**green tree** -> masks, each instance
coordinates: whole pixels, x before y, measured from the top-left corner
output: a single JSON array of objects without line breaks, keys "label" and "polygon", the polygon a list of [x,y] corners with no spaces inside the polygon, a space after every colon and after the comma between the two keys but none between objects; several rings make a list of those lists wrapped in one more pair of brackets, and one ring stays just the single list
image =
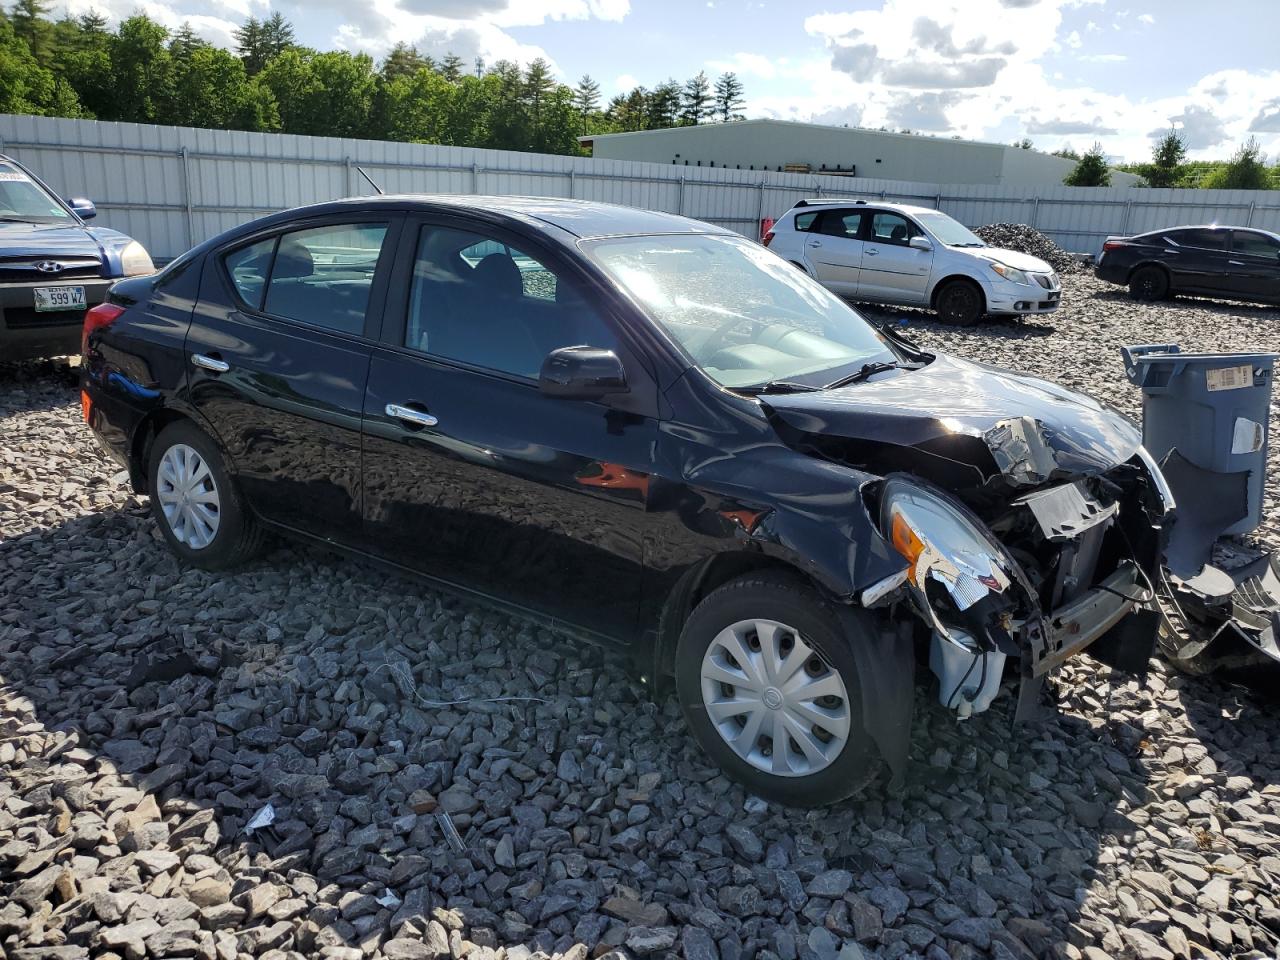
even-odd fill
[{"label": "green tree", "polygon": [[427,60],[423,58],[415,46],[402,41],[395,44],[384,60],[380,69],[381,76],[388,81],[400,78],[410,78],[415,76],[419,70],[428,67]]},{"label": "green tree", "polygon": [[9,14],[15,36],[26,43],[29,51],[39,64],[46,66],[50,64],[53,51],[53,26],[47,16],[52,4],[47,0],[16,0]]},{"label": "green tree", "polygon": [[537,152],[543,151],[546,138],[543,130],[544,108],[556,85],[551,73],[550,65],[543,58],[536,58],[528,67],[524,75],[523,98],[527,104],[531,124],[532,140],[530,146]]},{"label": "green tree", "polygon": [[700,71],[697,75],[686,82],[683,88],[681,122],[687,125],[696,125],[709,118],[712,112],[712,96],[710,83],[704,71]]},{"label": "green tree", "polygon": [[1033,140],[1025,137],[1014,142],[1013,146],[1020,149],[1026,150],[1030,150],[1034,148]]},{"label": "green tree", "polygon": [[581,131],[583,135],[587,134],[589,117],[597,111],[600,100],[600,85],[589,75],[583,75],[574,91],[574,105],[581,118]]},{"label": "green tree", "polygon": [[263,23],[253,16],[249,16],[242,25],[233,31],[233,36],[236,42],[236,50],[243,62],[248,76],[254,76],[264,69],[269,59],[267,49]]},{"label": "green tree", "polygon": [[645,99],[644,120],[644,129],[663,129],[677,126],[681,121],[681,114],[683,106],[683,94],[681,85],[672,78],[656,87]]},{"label": "green tree", "polygon": [[83,116],[84,112],[74,90],[67,81],[36,61],[24,40],[17,36],[9,19],[0,16],[0,112],[73,117]]},{"label": "green tree", "polygon": [[295,45],[292,25],[278,10],[260,24],[260,44],[263,55],[267,61],[277,56]]},{"label": "green tree", "polygon": [[441,64],[441,73],[450,83],[457,83],[461,78],[463,74],[463,62],[461,58],[452,52],[448,52]]},{"label": "green tree", "polygon": [[1080,158],[1080,154],[1068,144],[1065,144],[1058,149],[1052,152],[1052,155],[1064,158],[1078,161]]},{"label": "green tree", "polygon": [[714,89],[714,112],[721,122],[726,122],[743,119],[742,109],[745,104],[744,96],[745,92],[743,84],[734,72],[725,72],[717,79]]},{"label": "green tree", "polygon": [[1236,151],[1229,163],[1213,172],[1201,182],[1200,186],[1211,189],[1262,190],[1271,189],[1273,185],[1259,143],[1255,137],[1250,137]]},{"label": "green tree", "polygon": [[1183,137],[1172,128],[1154,145],[1152,162],[1144,167],[1141,172],[1150,187],[1173,187],[1177,185],[1182,175],[1182,167],[1186,160],[1187,151]]},{"label": "green tree", "polygon": [[113,119],[149,123],[165,122],[165,107],[173,101],[173,63],[166,45],[168,34],[164,28],[144,14],[136,14],[120,23],[111,51],[113,86]]},{"label": "green tree", "polygon": [[1110,186],[1110,172],[1100,143],[1095,142],[1089,151],[1080,157],[1074,169],[1064,178],[1063,183],[1068,186],[1101,187]]}]

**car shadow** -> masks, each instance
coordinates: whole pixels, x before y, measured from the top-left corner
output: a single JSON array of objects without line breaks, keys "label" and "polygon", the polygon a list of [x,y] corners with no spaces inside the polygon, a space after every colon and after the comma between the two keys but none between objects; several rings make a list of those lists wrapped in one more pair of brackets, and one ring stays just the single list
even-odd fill
[{"label": "car shadow", "polygon": [[78,359],[64,357],[45,360],[13,361],[0,361],[0,416],[21,412],[32,412],[45,410],[67,403],[68,392],[78,384]]},{"label": "car shadow", "polygon": [[1127,303],[1140,306],[1173,309],[1195,309],[1237,318],[1243,315],[1266,319],[1280,315],[1280,307],[1243,301],[1210,298],[1184,294],[1180,294],[1158,302],[1135,301],[1124,288],[1095,290],[1085,295],[1089,299]]},{"label": "car shadow", "polygon": [[[1088,944],[1119,953],[1124,945],[1107,915],[1117,852],[1142,832],[1132,815],[1149,803],[1157,770],[1141,716],[1158,705],[1136,684],[1098,686],[1107,669],[1072,660],[1058,686],[1062,711],[1034,727],[1013,728],[1011,689],[990,712],[962,724],[919,689],[910,776],[901,791],[879,789],[832,808],[805,812],[762,803],[722,776],[695,748],[674,702],[652,703],[621,657],[372,566],[285,544],[242,571],[217,575],[182,567],[161,543],[143,506],[88,515],[0,542],[0,568],[26,571],[26,580],[0,580],[0,673],[52,742],[65,735],[74,747],[74,763],[102,792],[93,802],[125,857],[155,840],[212,877],[229,871],[235,904],[261,883],[290,882],[293,890],[340,889],[310,910],[325,933],[287,934],[293,949],[311,953],[330,943],[361,946],[384,929],[420,936],[447,906],[476,941],[563,954],[578,940],[617,946],[638,926],[697,926],[713,931],[721,957],[782,949],[796,938],[818,957],[825,934],[900,953],[936,945],[951,956],[1046,956]],[[26,795],[56,808],[63,788],[40,795],[41,765],[17,770]],[[115,779],[155,798],[165,829],[147,827],[142,795],[112,793]],[[257,944],[276,920],[266,913],[228,926]],[[637,891],[657,909],[633,904],[630,928],[605,901]],[[334,904],[353,891],[386,900],[345,916]],[[269,804],[275,815],[270,828],[246,834],[246,824]],[[1154,903],[1149,918],[1130,924],[1159,938],[1160,911]]]}]

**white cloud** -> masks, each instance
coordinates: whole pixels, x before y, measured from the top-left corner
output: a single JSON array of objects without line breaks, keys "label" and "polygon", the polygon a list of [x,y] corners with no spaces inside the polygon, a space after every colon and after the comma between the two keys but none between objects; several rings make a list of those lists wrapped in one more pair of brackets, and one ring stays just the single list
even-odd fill
[{"label": "white cloud", "polygon": [[1065,43],[1070,47],[1074,49],[1077,49],[1081,47],[1083,42],[1081,36],[1078,31],[1074,30],[1067,36]]},{"label": "white cloud", "polygon": [[713,60],[707,61],[706,66],[712,72],[733,72],[739,75],[768,79],[777,78],[779,64],[785,62],[785,58],[778,60],[755,53],[737,52],[728,59]]},{"label": "white cloud", "polygon": [[1147,25],[1151,25],[1155,23],[1155,17],[1149,13],[1147,14],[1141,14],[1138,18],[1139,21]]},{"label": "white cloud", "polygon": [[70,16],[77,17],[94,10],[106,16],[112,26],[137,13],[143,13],[170,31],[175,31],[188,22],[196,34],[207,41],[226,48],[234,48],[233,32],[245,18],[251,15],[260,16],[266,12],[268,0],[213,0],[203,3],[191,2],[191,10],[186,3],[165,3],[158,0],[68,0],[65,9]]},{"label": "white cloud", "polygon": [[1082,62],[1123,62],[1128,60],[1128,56],[1124,54],[1114,53],[1099,53],[1095,54],[1082,54],[1076,58]]}]

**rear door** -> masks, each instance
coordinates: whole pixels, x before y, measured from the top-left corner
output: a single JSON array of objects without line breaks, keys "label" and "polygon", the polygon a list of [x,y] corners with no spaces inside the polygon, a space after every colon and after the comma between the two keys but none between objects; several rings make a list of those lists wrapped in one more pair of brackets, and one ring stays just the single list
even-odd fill
[{"label": "rear door", "polygon": [[206,272],[186,342],[190,400],[213,429],[230,458],[242,490],[252,509],[268,520],[339,542],[354,543],[362,532],[360,417],[372,350],[371,332],[376,330],[400,217],[384,216],[309,221],[262,235],[206,258]]},{"label": "rear door", "polygon": [[865,241],[860,279],[859,294],[869,299],[908,304],[924,304],[927,300],[928,281],[933,261],[933,251],[913,248],[908,244],[912,237],[924,235],[920,227],[903,215],[893,211],[869,210],[866,215]]},{"label": "rear door", "polygon": [[1229,244],[1230,230],[1205,227],[1179,230],[1167,234],[1178,246],[1178,256],[1164,260],[1170,269],[1175,289],[1221,295],[1237,294],[1238,279],[1230,262]]},{"label": "rear door", "polygon": [[1257,231],[1236,229],[1232,231],[1231,255],[1229,263],[1236,279],[1235,288],[1241,296],[1280,303],[1280,239],[1268,234]]},{"label": "rear door", "polygon": [[845,295],[852,295],[858,292],[864,245],[861,236],[863,213],[862,209],[824,209],[804,239],[805,256],[817,279],[833,291]]},{"label": "rear door", "polygon": [[[614,314],[559,254],[487,225],[443,217],[411,223],[398,261],[381,342],[374,353],[364,404],[366,525],[371,548],[390,559],[443,579],[610,636],[626,635],[636,626],[641,586],[643,533],[657,427],[655,383],[629,347]],[[536,378],[544,357],[554,348],[583,344],[615,350],[626,365],[630,393],[595,401],[551,398],[539,390]]]}]

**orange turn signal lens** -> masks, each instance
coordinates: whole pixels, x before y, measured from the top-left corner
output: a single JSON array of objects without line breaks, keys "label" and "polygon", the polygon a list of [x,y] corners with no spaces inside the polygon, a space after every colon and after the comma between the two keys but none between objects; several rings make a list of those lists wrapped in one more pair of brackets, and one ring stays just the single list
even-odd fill
[{"label": "orange turn signal lens", "polygon": [[924,544],[910,527],[901,513],[895,513],[891,525],[891,542],[893,546],[908,562],[910,566],[908,576],[913,585],[918,586],[916,575],[916,565],[925,548]]},{"label": "orange turn signal lens", "polygon": [[83,419],[85,423],[89,423],[92,409],[92,402],[88,392],[82,389],[80,395]]}]

